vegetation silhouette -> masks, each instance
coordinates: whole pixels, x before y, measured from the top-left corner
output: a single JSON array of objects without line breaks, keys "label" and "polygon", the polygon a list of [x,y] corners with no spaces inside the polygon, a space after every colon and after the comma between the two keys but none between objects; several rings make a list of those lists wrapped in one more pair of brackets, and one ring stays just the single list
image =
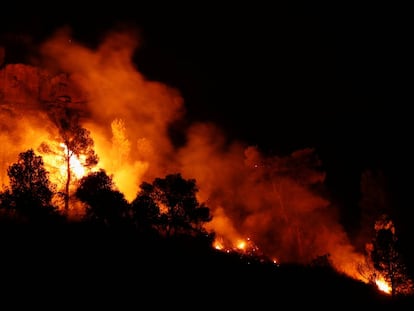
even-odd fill
[{"label": "vegetation silhouette", "polygon": [[208,232],[204,229],[204,225],[212,219],[209,208],[203,203],[199,203],[196,197],[198,190],[195,179],[184,179],[180,173],[166,175],[165,178],[155,178],[152,183],[143,182],[140,186],[141,189],[132,203],[135,219],[139,221],[138,216],[141,214],[149,215],[152,222],[151,227],[155,226],[161,234],[166,237],[177,236],[184,234],[195,236],[207,236]]},{"label": "vegetation silhouette", "polygon": [[403,295],[412,295],[414,292],[414,285],[412,280],[409,276],[408,270],[403,258],[402,254],[399,250],[398,240],[393,221],[387,214],[383,214],[376,222],[375,227],[376,234],[369,246],[369,255],[376,270],[379,271],[391,288],[391,294],[393,297]]},{"label": "vegetation silhouette", "polygon": [[115,188],[112,178],[106,174],[105,170],[102,169],[96,172],[92,172],[80,180],[79,185],[74,195],[82,202],[86,204],[84,220],[93,223],[100,224],[111,227],[125,225],[127,225],[129,205],[123,194]]},{"label": "vegetation silhouette", "polygon": [[[88,170],[96,166],[99,162],[99,158],[94,150],[94,143],[89,130],[81,126],[79,119],[80,117],[78,113],[67,107],[60,105],[51,106],[49,113],[51,119],[53,120],[59,131],[59,136],[55,141],[62,141],[63,147],[63,154],[62,154],[66,168],[66,175],[65,188],[61,193],[64,200],[64,211],[67,215],[69,211],[69,206],[71,194],[70,190],[71,188],[73,171],[71,164],[75,157],[82,162],[82,167]],[[45,153],[56,152],[45,143],[41,146],[40,150]]]},{"label": "vegetation silhouette", "polygon": [[[138,296],[141,303],[149,303],[153,306],[167,306],[195,307],[189,300],[202,302],[205,307],[242,307],[263,308],[273,304],[288,304],[292,307],[311,306],[333,308],[340,304],[344,306],[363,305],[373,307],[387,306],[399,309],[413,306],[413,296],[391,297],[379,292],[376,288],[339,273],[330,266],[328,258],[320,258],[310,265],[275,264],[271,261],[265,261],[233,252],[228,253],[213,248],[214,232],[207,232],[203,225],[212,220],[209,207],[197,200],[198,187],[195,179],[184,179],[180,173],[171,174],[142,183],[135,199],[129,204],[104,170],[92,172],[81,179],[75,195],[85,206],[85,216],[80,220],[68,220],[64,211],[61,215],[50,201],[55,190],[48,180],[48,173],[44,168],[41,156],[37,156],[32,149],[20,154],[17,162],[8,169],[11,184],[0,193],[1,226],[0,245],[3,254],[0,265],[8,268],[2,272],[3,280],[18,280],[31,283],[41,279],[46,285],[42,288],[59,296],[76,283],[77,291],[90,293],[89,298],[106,300],[112,296],[119,304],[126,302],[135,303]],[[17,223],[29,224],[44,219],[59,219],[59,226],[40,226],[35,230],[29,226],[12,226]],[[381,246],[388,236],[382,233],[377,238]],[[98,294],[94,296],[91,289]]]},{"label": "vegetation silhouette", "polygon": [[54,185],[50,183],[48,173],[45,168],[43,160],[41,156],[36,155],[33,148],[19,154],[17,162],[8,167],[7,172],[9,179],[9,186],[4,189],[0,196],[0,207],[10,219],[17,221],[15,222],[32,223],[58,221],[59,215],[57,208],[53,205],[52,200],[53,196],[56,191]]}]

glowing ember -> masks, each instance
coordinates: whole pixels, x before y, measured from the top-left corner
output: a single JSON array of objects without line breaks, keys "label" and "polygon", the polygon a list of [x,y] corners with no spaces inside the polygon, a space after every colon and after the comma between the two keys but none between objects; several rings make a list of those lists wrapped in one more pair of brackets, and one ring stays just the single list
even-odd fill
[{"label": "glowing ember", "polygon": [[382,278],[378,278],[375,282],[379,290],[383,291],[384,293],[391,294],[391,288],[389,284]]},{"label": "glowing ember", "polygon": [[218,250],[223,250],[224,248],[223,244],[220,242],[216,240],[215,242],[214,240],[213,247]]},{"label": "glowing ember", "polygon": [[239,242],[238,240],[237,247],[238,249],[243,250],[246,248],[246,242],[244,240],[240,240]]},{"label": "glowing ember", "polygon": [[217,237],[214,242],[212,246],[216,249],[221,250],[228,252],[237,252],[247,254],[252,254],[258,251],[258,247],[252,242],[250,238],[246,238],[246,239],[239,238],[234,241],[231,241],[227,239],[226,240],[222,237]]}]

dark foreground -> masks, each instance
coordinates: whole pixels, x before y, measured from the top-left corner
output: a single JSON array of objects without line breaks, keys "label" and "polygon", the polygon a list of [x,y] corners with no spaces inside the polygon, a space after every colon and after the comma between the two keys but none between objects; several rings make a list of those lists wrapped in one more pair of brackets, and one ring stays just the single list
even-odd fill
[{"label": "dark foreground", "polygon": [[276,265],[270,262],[218,251],[191,241],[176,241],[151,238],[142,239],[126,233],[88,230],[84,228],[51,228],[44,230],[21,228],[2,228],[0,239],[1,272],[0,276],[2,303],[16,308],[29,306],[55,309],[78,308],[143,309],[147,310],[180,308],[186,310],[213,308],[250,309],[254,310],[316,307],[325,310],[363,306],[385,308],[389,310],[403,310],[414,306],[412,297],[392,299],[372,287],[336,273],[327,267],[306,267],[294,265]]}]

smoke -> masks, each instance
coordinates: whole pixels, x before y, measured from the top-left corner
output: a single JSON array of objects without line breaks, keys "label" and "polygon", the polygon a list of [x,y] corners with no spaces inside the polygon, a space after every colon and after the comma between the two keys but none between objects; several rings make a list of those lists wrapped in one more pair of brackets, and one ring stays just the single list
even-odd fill
[{"label": "smoke", "polygon": [[[16,114],[9,111],[0,110],[0,143],[1,147],[0,156],[0,186],[4,185],[8,185],[8,178],[6,174],[7,168],[12,164],[16,162],[19,153],[40,145],[43,141],[47,140],[50,135],[54,130],[52,125],[46,114],[40,111],[28,111],[27,115]],[[6,106],[0,105],[1,109]]]},{"label": "smoke", "polygon": [[[8,113],[2,112],[0,142],[3,147],[0,153],[0,164],[4,169],[17,158],[17,153],[31,147],[35,149],[45,140],[53,140],[55,130],[46,116],[47,108],[44,104],[66,99],[71,107],[79,112],[83,126],[89,130],[95,143],[95,150],[99,158],[99,166],[112,175],[115,183],[130,201],[137,195],[140,183],[171,173],[181,172],[184,178],[195,178],[199,189],[199,201],[206,202],[213,215],[213,221],[207,226],[224,239],[234,243],[236,239],[250,238],[266,254],[283,262],[306,263],[319,256],[329,254],[337,268],[344,271],[349,269],[347,265],[360,257],[354,251],[339,221],[336,209],[330,202],[324,191],[325,173],[314,149],[298,150],[286,155],[274,156],[263,154],[258,147],[248,146],[242,141],[229,141],[224,132],[212,122],[192,123],[185,131],[185,143],[181,146],[174,146],[169,134],[171,125],[186,118],[185,103],[179,91],[159,82],[146,79],[132,61],[132,57],[139,46],[139,37],[134,30],[110,32],[95,50],[75,41],[71,36],[70,29],[65,28],[59,30],[41,46],[42,61],[38,63],[53,75],[60,76],[59,87],[44,87],[36,99],[41,102],[27,115],[12,116]],[[63,80],[62,73],[68,74]],[[19,109],[20,113],[24,113],[25,109]]]},{"label": "smoke", "polygon": [[174,150],[168,134],[170,125],[176,120],[182,117],[183,111],[183,100],[178,91],[163,84],[146,80],[131,61],[134,52],[138,45],[135,32],[113,32],[108,34],[96,51],[90,49],[77,43],[71,38],[69,29],[60,30],[42,46],[42,51],[45,58],[44,64],[61,71],[70,73],[87,96],[83,109],[88,116],[83,123],[93,134],[97,152],[100,158],[100,166],[114,176],[114,181],[124,193],[127,199],[131,200],[136,196],[139,184],[144,180],[144,175],[148,180],[166,174],[170,161],[174,156]]},{"label": "smoke", "polygon": [[349,271],[353,262],[362,260],[362,256],[356,253],[340,223],[336,209],[323,194],[323,183],[326,178],[314,149],[298,150],[289,155],[281,156],[270,156],[262,154],[257,147],[247,146],[241,142],[228,143],[223,133],[212,124],[195,124],[188,130],[188,144],[179,151],[178,160],[181,164],[181,170],[185,176],[195,176],[200,187],[200,197],[213,209],[213,221],[211,225],[215,232],[228,237],[236,243],[238,238],[250,238],[265,253],[277,258],[280,262],[308,263],[319,256],[329,255],[338,269],[342,271]]}]

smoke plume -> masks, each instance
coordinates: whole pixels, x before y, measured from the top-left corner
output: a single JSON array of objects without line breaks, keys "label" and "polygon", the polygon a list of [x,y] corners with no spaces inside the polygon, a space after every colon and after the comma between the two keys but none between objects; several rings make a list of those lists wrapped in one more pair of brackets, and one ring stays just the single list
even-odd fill
[{"label": "smoke plume", "polygon": [[[361,260],[361,255],[356,253],[339,221],[336,209],[330,202],[324,191],[325,174],[315,149],[306,148],[283,155],[264,155],[257,146],[250,146],[242,141],[230,141],[224,132],[212,122],[194,122],[184,129],[185,143],[179,146],[174,145],[170,136],[169,129],[175,122],[186,119],[185,101],[178,90],[156,81],[151,81],[141,74],[132,58],[140,43],[136,30],[109,32],[96,49],[92,49],[74,40],[69,29],[65,28],[59,30],[41,45],[40,53],[42,57],[35,67],[27,66],[37,80],[30,79],[27,83],[24,75],[16,77],[16,82],[28,84],[27,97],[21,102],[14,101],[8,73],[12,69],[6,65],[0,78],[0,91],[7,94],[0,99],[1,114],[0,151],[1,183],[7,185],[6,168],[17,159],[18,153],[30,148],[37,150],[42,142],[55,140],[58,135],[47,113],[51,105],[64,101],[78,113],[83,126],[89,130],[95,143],[95,150],[99,158],[98,166],[105,169],[112,176],[117,187],[130,201],[137,195],[140,183],[171,173],[181,172],[184,178],[195,178],[199,189],[199,201],[206,202],[213,215],[213,221],[207,226],[233,248],[238,239],[251,239],[263,253],[282,262],[306,263],[319,256],[328,255],[339,270],[355,275],[353,265]],[[59,77],[59,83],[53,83],[52,77]]]}]

